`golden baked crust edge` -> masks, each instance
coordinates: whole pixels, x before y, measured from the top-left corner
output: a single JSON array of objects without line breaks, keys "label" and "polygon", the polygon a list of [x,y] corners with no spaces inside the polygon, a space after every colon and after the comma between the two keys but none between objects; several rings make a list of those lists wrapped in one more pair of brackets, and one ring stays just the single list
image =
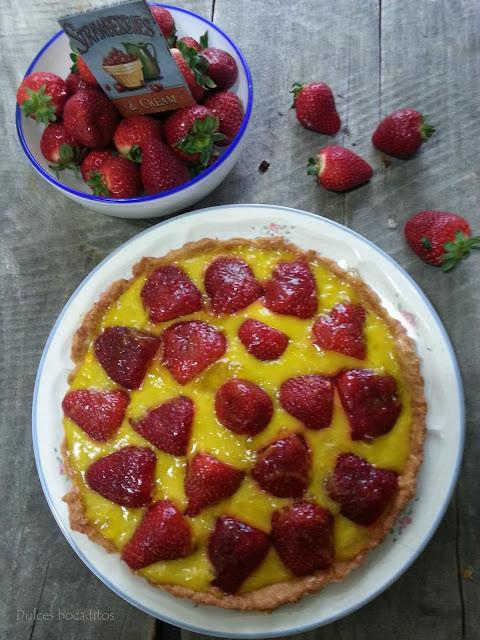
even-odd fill
[{"label": "golden baked crust edge", "polygon": [[[416,493],[416,475],[423,458],[423,445],[426,427],[426,409],[420,365],[413,340],[409,337],[400,322],[389,315],[375,292],[353,272],[345,271],[334,261],[319,255],[314,250],[304,251],[280,237],[253,239],[235,238],[227,240],[204,239],[186,244],[160,258],[142,258],[132,269],[132,278],[115,281],[102,295],[87,314],[73,338],[71,355],[75,368],[68,377],[70,381],[83,358],[106,310],[129,286],[132,281],[143,273],[147,274],[158,266],[187,258],[213,250],[228,250],[240,246],[248,246],[253,248],[288,251],[298,258],[313,259],[323,264],[333,273],[352,285],[359,294],[361,302],[382,318],[394,336],[398,357],[406,385],[410,394],[412,409],[412,422],[410,434],[410,451],[404,471],[399,475],[399,490],[394,501],[379,522],[368,528],[369,542],[353,559],[336,563],[328,570],[266,586],[254,591],[242,594],[227,595],[212,587],[208,592],[198,592],[179,585],[167,585],[150,582],[178,597],[189,598],[197,603],[213,605],[228,609],[270,611],[283,604],[296,602],[306,594],[318,591],[330,582],[340,581],[363,562],[369,551],[379,544],[392,527],[398,515]],[[100,534],[98,530],[87,520],[75,479],[75,475],[69,464],[68,453],[64,443],[62,450],[66,470],[75,487],[62,498],[67,503],[71,528],[86,534],[92,540],[100,544],[108,551],[116,551],[114,545]]]}]

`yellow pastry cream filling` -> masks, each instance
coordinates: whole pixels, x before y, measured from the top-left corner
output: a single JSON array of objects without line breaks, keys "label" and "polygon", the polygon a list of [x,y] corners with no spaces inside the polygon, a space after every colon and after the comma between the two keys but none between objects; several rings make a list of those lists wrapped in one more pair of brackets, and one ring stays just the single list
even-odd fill
[{"label": "yellow pastry cream filling", "polygon": [[[154,500],[169,498],[182,508],[186,506],[184,479],[187,462],[196,452],[204,452],[247,472],[251,469],[256,451],[278,437],[279,433],[302,432],[312,451],[311,481],[305,496],[334,513],[335,560],[339,561],[354,558],[369,541],[368,529],[355,524],[339,514],[339,505],[330,499],[325,488],[325,479],[332,472],[338,452],[352,452],[378,466],[401,473],[408,459],[411,418],[411,403],[396,354],[394,339],[385,321],[367,309],[364,331],[368,356],[362,361],[331,351],[324,351],[313,345],[311,328],[314,320],[276,314],[264,307],[261,301],[257,301],[234,315],[217,317],[209,312],[208,302],[199,311],[180,320],[198,319],[206,321],[224,332],[228,345],[225,355],[189,383],[180,386],[158,359],[154,359],[140,389],[130,392],[130,402],[122,425],[112,440],[106,443],[94,441],[69,418],[63,419],[69,460],[88,521],[120,551],[130,538],[146,510],[119,506],[91,490],[85,482],[85,472],[93,461],[126,445],[153,446],[132,429],[128,420],[141,417],[150,409],[180,394],[190,397],[195,404],[194,421],[187,457],[175,457],[155,448],[157,460]],[[360,367],[391,375],[396,379],[402,409],[394,428],[388,433],[369,442],[352,441],[347,419],[336,391],[332,426],[317,431],[306,428],[282,408],[278,399],[279,386],[289,377],[311,373],[331,375],[342,369]],[[236,494],[203,510],[197,517],[189,518],[196,550],[187,557],[155,563],[137,572],[157,584],[178,584],[197,591],[207,591],[214,576],[207,554],[207,542],[217,515],[228,514],[268,532],[272,513],[292,500],[272,496],[266,492],[247,473]],[[214,400],[216,390],[230,377],[240,377],[257,383],[270,395],[274,404],[274,416],[266,428],[254,437],[237,435],[220,424],[215,415]],[[118,325],[131,327],[158,335],[178,319],[153,325],[139,295],[147,277],[141,274],[107,310],[98,329]],[[263,362],[250,355],[238,337],[238,329],[246,318],[257,319],[286,333],[290,339],[287,349],[278,360]],[[318,287],[318,315],[328,311],[337,303],[359,301],[358,291],[321,263],[313,260],[309,263]],[[259,281],[267,280],[278,262],[291,260],[295,257],[287,251],[240,246],[227,252],[246,261]],[[117,387],[97,361],[91,344],[72,381],[71,390],[87,388],[107,390]],[[264,562],[244,581],[240,593],[293,578],[271,546]],[[221,248],[177,261],[204,295],[203,274],[209,263],[218,255],[225,255]]]}]

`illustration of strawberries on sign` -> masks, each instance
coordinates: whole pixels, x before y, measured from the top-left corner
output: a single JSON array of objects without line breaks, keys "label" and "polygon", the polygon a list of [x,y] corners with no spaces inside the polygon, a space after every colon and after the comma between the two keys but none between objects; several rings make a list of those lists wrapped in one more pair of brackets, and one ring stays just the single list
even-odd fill
[{"label": "illustration of strawberries on sign", "polygon": [[404,231],[406,240],[411,249],[424,261],[435,266],[441,266],[444,271],[448,271],[454,268],[461,260],[469,255],[472,249],[480,249],[480,236],[472,237],[470,225],[466,219],[455,213],[431,210],[424,210],[415,214],[407,221]]},{"label": "illustration of strawberries on sign", "polygon": [[37,124],[47,124],[56,120],[61,116],[66,102],[69,96],[65,82],[61,77],[53,73],[43,72],[36,72],[26,76],[18,88],[16,96],[17,103],[21,108],[25,116],[35,119]]},{"label": "illustration of strawberries on sign", "polygon": [[207,167],[214,151],[214,145],[218,142],[224,140],[224,135],[219,132],[219,120],[211,110],[201,105],[193,105],[173,112],[165,121],[164,127],[167,143],[176,154],[182,159],[193,162],[199,162],[202,167]]},{"label": "illustration of strawberries on sign", "polygon": [[335,100],[332,91],[328,85],[322,82],[311,82],[309,83],[293,83],[291,91],[294,96],[293,108],[295,108],[297,118],[301,125],[316,132],[328,135],[335,135],[339,130],[342,122],[336,109]]},{"label": "illustration of strawberries on sign", "polygon": [[408,159],[416,153],[423,143],[431,137],[435,131],[435,127],[429,124],[426,117],[416,110],[408,108],[404,108],[393,112],[380,122],[372,137],[372,142],[375,147],[386,154],[402,159]]},{"label": "illustration of strawberries on sign", "polygon": [[316,176],[319,184],[330,191],[343,192],[362,185],[368,182],[371,178],[373,174],[372,167],[362,158],[354,152],[339,145],[328,145],[321,149],[318,155],[309,159],[307,173]]}]

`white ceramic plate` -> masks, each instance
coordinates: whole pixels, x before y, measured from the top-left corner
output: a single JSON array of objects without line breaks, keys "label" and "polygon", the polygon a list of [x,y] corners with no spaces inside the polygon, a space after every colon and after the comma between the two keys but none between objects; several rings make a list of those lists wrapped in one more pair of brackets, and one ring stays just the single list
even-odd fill
[{"label": "white ceramic plate", "polygon": [[[148,229],[119,248],[95,268],[76,290],[62,311],[49,336],[39,367],[33,401],[33,442],[38,471],[46,498],[63,533],[78,555],[101,580],[121,597],[153,616],[184,628],[207,634],[243,638],[271,637],[297,633],[328,623],[354,611],[380,593],[405,571],[423,549],[440,522],[450,498],[456,480],[463,447],[464,411],[462,384],[453,349],[440,319],[420,289],[398,264],[367,240],[347,228],[315,215],[296,210],[266,205],[234,205],[207,209],[187,214]],[[305,249],[311,248],[339,262],[340,266],[356,269],[367,283],[377,292],[391,315],[399,319],[416,342],[421,359],[428,405],[428,432],[425,445],[425,460],[420,472],[417,496],[386,540],[368,556],[367,561],[340,583],[328,586],[319,593],[306,597],[297,604],[282,607],[270,614],[228,611],[212,607],[194,605],[191,601],[178,599],[132,574],[116,554],[109,554],[85,536],[69,530],[67,508],[61,499],[69,488],[69,481],[61,472],[59,450],[62,437],[61,400],[67,389],[66,375],[72,364],[69,357],[71,339],[84,314],[113,280],[129,276],[132,265],[144,255],[161,255],[188,242],[206,237],[251,237],[280,234]]]}]

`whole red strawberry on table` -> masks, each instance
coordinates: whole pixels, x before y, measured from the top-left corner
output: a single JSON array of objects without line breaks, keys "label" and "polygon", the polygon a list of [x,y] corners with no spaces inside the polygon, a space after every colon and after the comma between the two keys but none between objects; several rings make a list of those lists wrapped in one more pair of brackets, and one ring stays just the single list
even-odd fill
[{"label": "whole red strawberry on table", "polygon": [[59,177],[60,172],[69,169],[77,170],[96,196],[123,199],[135,198],[143,193],[156,194],[180,186],[203,171],[215,161],[224,147],[230,145],[240,129],[244,115],[243,103],[231,89],[239,76],[236,61],[228,52],[208,46],[208,31],[197,40],[188,35],[177,40],[175,23],[170,11],[161,7],[151,7],[152,14],[171,47],[171,52],[197,104],[175,111],[149,116],[139,115],[122,119],[113,103],[106,97],[82,56],[75,51],[71,53],[72,66],[66,80],[51,72],[34,72],[23,80],[17,91],[17,103],[25,115],[46,126],[42,135],[41,152]]}]

